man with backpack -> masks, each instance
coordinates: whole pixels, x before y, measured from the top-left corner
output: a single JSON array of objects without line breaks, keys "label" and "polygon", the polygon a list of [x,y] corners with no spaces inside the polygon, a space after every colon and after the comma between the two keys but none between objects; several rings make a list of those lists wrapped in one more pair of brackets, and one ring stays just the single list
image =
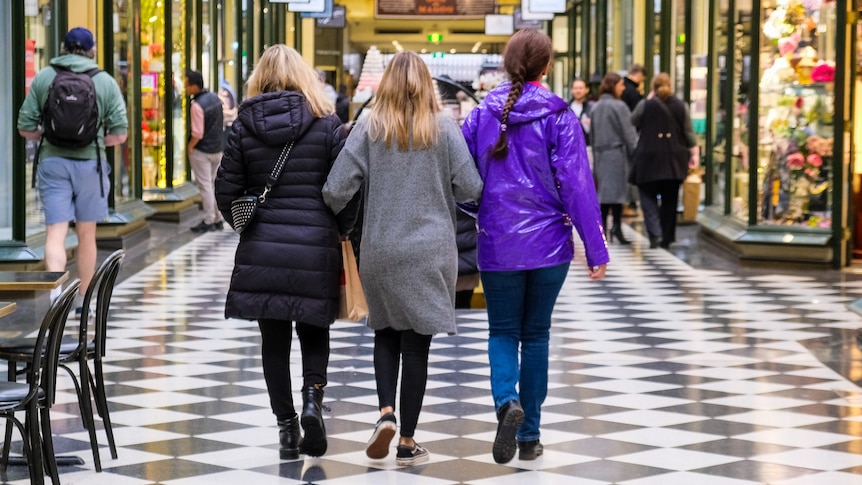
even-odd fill
[{"label": "man with backpack", "polygon": [[45,263],[47,271],[66,271],[65,243],[70,221],[75,221],[78,244],[76,257],[78,276],[82,283],[76,306],[80,312],[83,296],[95,271],[97,254],[96,239],[96,224],[108,217],[108,194],[110,190],[110,166],[107,162],[105,147],[119,145],[126,141],[128,126],[125,103],[118,84],[111,75],[99,69],[95,61],[95,41],[91,31],[77,26],[68,32],[61,47],[61,55],[50,60],[50,65],[38,72],[20,109],[17,127],[22,137],[40,143],[34,162],[34,177],[44,211],[46,228]]}]

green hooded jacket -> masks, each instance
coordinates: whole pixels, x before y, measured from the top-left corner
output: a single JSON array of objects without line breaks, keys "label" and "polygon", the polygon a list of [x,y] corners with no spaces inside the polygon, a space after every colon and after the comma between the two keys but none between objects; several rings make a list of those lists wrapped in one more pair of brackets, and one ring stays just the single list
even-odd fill
[{"label": "green hooded jacket", "polygon": [[[106,127],[109,134],[127,134],[128,124],[125,101],[116,81],[107,72],[101,72],[93,77],[97,98],[97,103],[102,124],[99,130],[98,142],[102,160],[106,160],[104,141],[104,128]],[[17,129],[25,131],[35,131],[40,128],[41,112],[47,96],[48,90],[57,72],[49,66],[38,72],[34,78],[27,95],[20,109]],[[96,147],[92,144],[83,148],[64,148],[51,145],[47,140],[43,140],[40,158],[61,157],[84,160],[93,160],[97,158]],[[65,67],[75,72],[85,72],[98,66],[93,59],[78,54],[67,54],[52,59],[49,64]]]}]

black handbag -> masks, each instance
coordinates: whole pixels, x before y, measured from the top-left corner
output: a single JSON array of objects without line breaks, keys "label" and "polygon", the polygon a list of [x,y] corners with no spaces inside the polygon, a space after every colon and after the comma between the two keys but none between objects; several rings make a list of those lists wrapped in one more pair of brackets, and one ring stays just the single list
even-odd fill
[{"label": "black handbag", "polygon": [[235,231],[240,234],[247,228],[252,221],[259,205],[264,203],[267,195],[278,180],[291,151],[294,142],[292,141],[284,147],[268,179],[263,191],[260,195],[256,195],[247,193],[235,199],[231,203],[232,226]]}]

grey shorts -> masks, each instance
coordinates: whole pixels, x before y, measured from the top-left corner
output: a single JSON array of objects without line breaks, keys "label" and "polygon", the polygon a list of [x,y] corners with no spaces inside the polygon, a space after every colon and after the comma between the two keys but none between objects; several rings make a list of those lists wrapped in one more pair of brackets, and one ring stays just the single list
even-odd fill
[{"label": "grey shorts", "polygon": [[102,159],[102,185],[104,189],[104,197],[101,193],[96,160],[75,160],[58,157],[48,157],[38,163],[38,181],[37,185],[45,214],[45,223],[48,225],[75,220],[79,222],[96,222],[106,219],[108,215],[108,205],[107,196],[110,190],[110,168],[108,163]]}]

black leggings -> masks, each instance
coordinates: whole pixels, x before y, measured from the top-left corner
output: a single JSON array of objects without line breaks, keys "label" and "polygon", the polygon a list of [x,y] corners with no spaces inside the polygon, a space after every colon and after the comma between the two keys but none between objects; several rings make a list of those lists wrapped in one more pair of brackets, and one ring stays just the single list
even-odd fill
[{"label": "black leggings", "polygon": [[401,378],[400,409],[401,424],[400,435],[411,439],[414,435],[423,401],[427,382],[427,369],[429,352],[432,336],[419,334],[411,330],[399,331],[388,328],[375,331],[374,364],[380,409],[391,406],[394,410],[399,363],[403,359],[403,369]]},{"label": "black leggings", "polygon": [[[290,362],[290,353],[293,326],[291,321],[260,319],[259,324],[262,337],[262,359],[264,376],[273,412],[278,420],[287,420],[296,415],[292,396]],[[325,385],[330,350],[329,341],[329,327],[320,327],[304,323],[296,322],[296,331],[301,346],[303,387],[310,387],[316,384]]]}]

